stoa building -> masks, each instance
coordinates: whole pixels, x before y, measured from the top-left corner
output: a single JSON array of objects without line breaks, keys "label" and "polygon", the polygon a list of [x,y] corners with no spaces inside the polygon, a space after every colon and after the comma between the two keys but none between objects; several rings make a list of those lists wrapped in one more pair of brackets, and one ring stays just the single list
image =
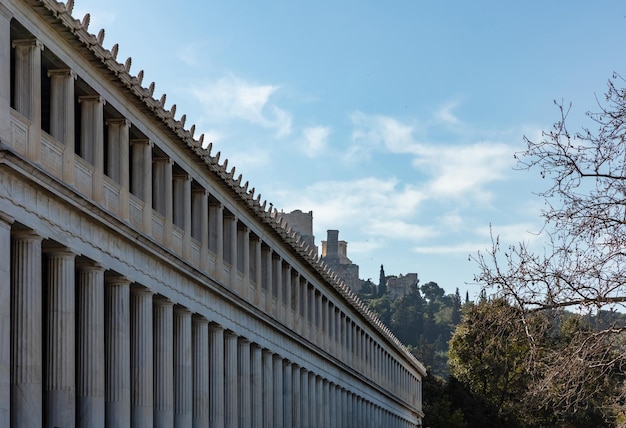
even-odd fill
[{"label": "stoa building", "polygon": [[165,108],[165,96],[155,98],[154,83],[144,84],[142,71],[131,73],[131,60],[117,59],[118,45],[105,46],[104,32],[90,33],[88,15],[80,19],[72,16],[73,0],[1,0],[0,5],[0,427],[8,427],[370,427],[414,427],[422,425],[421,382],[426,370],[316,255],[227,163],[194,136],[195,126],[186,127],[185,115],[176,115],[175,106]]}]

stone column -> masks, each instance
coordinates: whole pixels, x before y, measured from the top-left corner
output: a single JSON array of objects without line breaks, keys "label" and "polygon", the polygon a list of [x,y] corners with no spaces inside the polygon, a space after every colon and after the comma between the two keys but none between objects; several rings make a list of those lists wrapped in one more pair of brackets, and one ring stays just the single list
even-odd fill
[{"label": "stone column", "polygon": [[15,92],[14,97],[15,105],[15,109],[30,121],[28,147],[27,155],[34,163],[39,163],[40,157],[41,113],[41,53],[44,48],[43,44],[39,41],[35,39],[22,39],[12,41],[15,49],[15,82],[14,86]]},{"label": "stone column", "polygon": [[80,149],[81,157],[94,166],[92,194],[92,199],[100,204],[103,200],[104,149],[103,114],[103,108],[105,104],[105,100],[99,95],[89,95],[79,97],[78,100],[81,105]]},{"label": "stone column", "polygon": [[256,277],[255,279],[256,283],[256,292],[255,303],[259,308],[262,303],[262,271],[263,273],[262,264],[262,246],[261,239],[262,238],[258,237],[255,242],[255,255]]},{"label": "stone column", "polygon": [[330,316],[329,303],[328,299],[322,297],[322,318],[321,327],[323,338],[323,347],[325,350],[329,350],[330,342],[330,322],[329,318]]},{"label": "stone column", "polygon": [[[0,40],[5,41],[0,44],[0,135],[3,140],[11,141],[10,117],[11,95],[11,44],[7,41],[10,41],[10,22],[12,18],[12,14],[4,4],[0,4]],[[3,421],[2,417],[0,414],[0,425]]]},{"label": "stone column", "polygon": [[295,301],[294,326],[295,330],[302,335],[302,318],[301,314],[302,310],[301,301],[301,284],[300,273],[296,271],[295,272],[293,285],[295,296],[294,294]]},{"label": "stone column", "polygon": [[288,327],[293,329],[293,320],[292,297],[293,292],[292,287],[293,283],[292,276],[292,269],[291,265],[287,265],[285,270],[285,274],[283,279],[285,282],[285,291],[286,293],[285,298],[286,302],[285,321]]},{"label": "stone column", "polygon": [[132,160],[130,185],[132,193],[144,202],[142,224],[142,231],[147,235],[151,235],[152,217],[152,148],[153,144],[147,139],[133,139],[131,142]]},{"label": "stone column", "polygon": [[238,420],[238,391],[237,387],[238,379],[237,367],[238,363],[237,354],[238,346],[237,341],[238,337],[233,331],[226,331],[224,335],[224,382],[225,428],[237,428]]},{"label": "stone column", "polygon": [[329,397],[328,395],[329,408],[330,428],[338,428],[339,424],[337,410],[337,385],[331,381],[329,384]]},{"label": "stone column", "polygon": [[192,207],[193,213],[192,220],[192,234],[200,243],[200,262],[199,266],[200,270],[206,272],[208,268],[208,244],[209,234],[208,199],[208,192],[203,188],[194,189],[192,193]]},{"label": "stone column", "polygon": [[330,386],[328,380],[325,379],[321,381],[321,391],[323,406],[322,414],[323,416],[323,426],[328,427],[332,426],[331,425],[330,398]]},{"label": "stone column", "polygon": [[42,237],[31,231],[14,231],[12,244],[11,295],[11,397],[11,421],[13,427],[41,427],[43,420],[42,403],[42,278],[42,256],[41,251]]},{"label": "stone column", "polygon": [[310,423],[311,427],[318,427],[318,416],[320,411],[319,398],[317,393],[316,376],[313,372],[309,372],[308,382],[309,390],[309,394],[310,408],[309,415]]},{"label": "stone column", "polygon": [[73,185],[74,181],[75,128],[74,83],[76,76],[75,72],[69,69],[57,69],[47,71],[51,81],[50,108],[50,133],[58,141],[64,144],[63,161],[63,181],[67,184]]},{"label": "stone column", "polygon": [[282,428],[283,426],[284,411],[283,406],[283,359],[278,355],[274,354],[273,359],[273,408],[274,428]]},{"label": "stone column", "polygon": [[76,325],[77,333],[77,380],[76,385],[77,407],[77,426],[85,428],[105,426],[105,349],[104,332],[105,328],[104,317],[104,268],[98,264],[82,262],[77,264],[77,321]]},{"label": "stone column", "polygon": [[348,409],[348,402],[347,398],[348,396],[347,390],[342,388],[340,392],[340,399],[341,407],[340,405],[341,412],[341,416],[342,426],[344,427],[348,427],[349,416]]},{"label": "stone column", "polygon": [[192,334],[193,374],[192,378],[193,382],[193,419],[192,424],[193,428],[207,428],[209,424],[209,358],[208,335],[208,321],[203,317],[194,315],[192,319]]},{"label": "stone column", "polygon": [[262,349],[262,373],[263,379],[262,383],[263,387],[262,399],[263,403],[263,428],[273,428],[274,424],[273,405],[273,356],[272,352],[266,349]]},{"label": "stone column", "polygon": [[301,406],[300,410],[301,422],[301,426],[305,428],[313,428],[310,422],[309,414],[309,410],[311,406],[309,394],[309,377],[308,372],[303,366],[300,370],[300,396]]},{"label": "stone column", "polygon": [[[10,423],[11,377],[11,289],[11,226],[13,219],[0,213],[0,254],[6,255],[0,258],[0,426],[8,427]],[[4,9],[0,5],[0,35],[6,32],[3,30],[4,20],[2,13]],[[4,102],[0,97],[0,103]],[[0,70],[4,66],[0,65]],[[2,57],[0,54],[0,61]],[[0,71],[0,78],[2,74]]]},{"label": "stone column", "polygon": [[301,378],[300,371],[300,367],[293,363],[291,368],[292,388],[292,427],[301,427],[304,425],[302,421],[301,414],[302,403],[301,398],[301,389],[300,382]]},{"label": "stone column", "polygon": [[249,239],[250,231],[248,227],[243,226],[239,233],[241,234],[241,242],[237,244],[240,245],[242,255],[242,259],[241,263],[243,275],[242,296],[244,299],[248,299],[249,290],[250,282],[250,243]]},{"label": "stone column", "polygon": [[262,358],[262,350],[258,344],[251,344],[251,351],[250,363],[251,367],[251,384],[252,406],[251,412],[252,422],[252,426],[255,428],[259,428],[263,426],[263,381]]},{"label": "stone column", "polygon": [[105,383],[106,390],[105,413],[106,426],[111,427],[124,427],[130,425],[130,324],[129,311],[130,307],[129,291],[130,281],[120,276],[114,276],[107,280],[105,291]]},{"label": "stone column", "polygon": [[272,308],[273,304],[273,274],[272,270],[273,266],[273,250],[269,247],[265,247],[265,258],[264,262],[265,266],[265,278],[267,289],[266,287],[265,304],[265,310],[267,314],[272,314],[273,312]]},{"label": "stone column", "polygon": [[287,360],[283,360],[283,365],[282,370],[283,376],[283,384],[282,388],[283,400],[283,426],[286,428],[294,427],[293,420],[293,390],[292,367],[292,363]]},{"label": "stone column", "polygon": [[[238,341],[237,362],[237,373],[238,381],[237,385],[238,393],[238,428],[250,428],[252,420],[251,416],[251,373],[250,369],[251,361],[250,343],[246,338],[240,337]],[[254,397],[255,401],[259,397]]]},{"label": "stone column", "polygon": [[129,211],[128,202],[130,186],[129,165],[129,156],[130,144],[129,137],[130,121],[124,118],[106,119],[108,139],[107,140],[107,175],[120,185],[119,206],[120,207],[119,214],[123,220],[128,220]]},{"label": "stone column", "polygon": [[215,269],[215,276],[218,281],[223,281],[223,232],[223,206],[219,201],[213,200],[209,200],[209,248],[214,251],[216,256]]},{"label": "stone column", "polygon": [[174,345],[173,332],[173,302],[163,297],[155,297],[153,300],[153,346],[154,368],[154,396],[153,401],[154,411],[154,426],[158,428],[171,428],[174,423],[174,396],[173,385],[174,381],[173,358]]},{"label": "stone column", "polygon": [[193,404],[192,401],[193,388],[192,377],[192,316],[190,311],[183,307],[179,306],[175,306],[174,311],[174,420],[174,427],[180,428],[185,427],[190,427],[192,423]]},{"label": "stone column", "polygon": [[210,428],[224,428],[225,416],[224,395],[225,391],[224,384],[224,329],[220,326],[216,324],[210,324],[209,329],[210,368]]},{"label": "stone column", "polygon": [[191,217],[191,177],[186,173],[177,173],[173,175],[173,223],[183,230],[182,256],[189,259],[190,249]]},{"label": "stone column", "polygon": [[152,191],[153,195],[154,209],[164,217],[163,234],[163,245],[168,248],[171,248],[172,240],[173,208],[172,169],[173,163],[171,158],[155,158],[153,166],[154,178]]},{"label": "stone column", "polygon": [[237,252],[237,219],[233,214],[228,216],[224,217],[224,227],[229,229],[227,234],[229,241],[228,245],[229,253],[229,257],[231,266],[230,271],[230,284],[229,288],[236,291],[237,289],[237,273],[238,269]]},{"label": "stone column", "polygon": [[131,386],[131,426],[149,428],[153,427],[153,392],[154,388],[153,377],[154,373],[153,358],[153,320],[152,293],[149,289],[141,287],[132,287],[130,297],[131,306],[130,317],[130,334],[131,352],[130,356]]},{"label": "stone column", "polygon": [[74,426],[76,413],[75,368],[75,265],[75,254],[66,248],[48,248],[44,251],[47,255],[47,288],[46,321],[47,333],[45,338],[46,344],[46,375],[45,384],[46,424],[51,427]]},{"label": "stone column", "polygon": [[277,319],[282,320],[283,318],[282,284],[282,258],[277,255],[276,257],[272,257],[272,269],[273,283],[276,287],[276,301],[275,310],[274,314]]}]

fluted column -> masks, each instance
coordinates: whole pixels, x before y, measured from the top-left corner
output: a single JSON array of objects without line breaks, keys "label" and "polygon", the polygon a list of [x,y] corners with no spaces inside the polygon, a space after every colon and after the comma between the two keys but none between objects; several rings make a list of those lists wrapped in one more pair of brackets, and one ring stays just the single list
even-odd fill
[{"label": "fluted column", "polygon": [[262,354],[263,392],[262,396],[263,404],[263,428],[271,428],[274,426],[273,403],[273,361],[273,356],[272,352],[266,349],[263,349]]},{"label": "fluted column", "polygon": [[64,144],[63,159],[63,181],[71,186],[74,182],[75,128],[74,82],[76,79],[76,73],[69,69],[57,69],[47,71],[51,81],[50,108],[50,134],[59,141]]},{"label": "fluted column", "polygon": [[340,391],[340,399],[341,407],[340,405],[341,415],[342,427],[348,427],[349,416],[348,407],[348,402],[347,397],[348,395],[347,390],[342,388]]},{"label": "fluted column", "polygon": [[74,426],[76,413],[75,368],[75,268],[74,264],[75,254],[66,248],[48,248],[44,251],[47,255],[47,296],[46,313],[47,317],[46,352],[46,362],[47,366],[45,384],[46,425],[51,427]]},{"label": "fluted column", "polygon": [[263,282],[262,273],[263,272],[262,265],[262,247],[261,238],[257,238],[254,244],[255,246],[255,255],[256,277],[255,279],[256,283],[256,291],[255,304],[260,307],[262,303],[262,280]]},{"label": "fluted column", "polygon": [[265,264],[265,277],[264,279],[266,283],[265,308],[266,313],[271,314],[273,313],[272,307],[273,305],[273,274],[272,270],[273,266],[273,250],[269,247],[265,247],[264,253],[265,255],[264,266]]},{"label": "fluted column", "polygon": [[209,229],[208,198],[208,192],[203,188],[194,189],[192,193],[192,207],[193,213],[192,220],[192,236],[200,242],[200,262],[199,264],[200,270],[205,271],[208,269],[208,251]]},{"label": "fluted column", "polygon": [[215,275],[218,280],[222,280],[223,272],[223,208],[222,204],[218,201],[211,199],[209,201],[209,249],[215,252],[215,256],[216,260],[215,265]]},{"label": "fluted column", "polygon": [[11,424],[15,427],[37,427],[42,426],[42,284],[42,256],[41,251],[42,237],[31,231],[15,231],[13,235],[12,249],[11,290],[11,330]]},{"label": "fluted column", "polygon": [[[13,219],[0,213],[0,253],[6,256],[0,258],[0,426],[8,427],[10,423],[11,371],[11,330],[12,324],[11,313],[11,226]],[[5,33],[2,26],[4,25],[2,12],[4,8],[0,7],[0,35]]]},{"label": "fluted column", "polygon": [[323,426],[327,427],[331,427],[330,394],[330,386],[328,380],[324,379],[321,383],[321,392],[323,405],[322,409],[323,421]]},{"label": "fluted column", "polygon": [[220,326],[216,324],[210,324],[209,329],[210,363],[210,428],[224,428],[225,417],[224,412],[225,411],[224,402],[224,329]]},{"label": "fluted column", "polygon": [[130,188],[129,163],[129,158],[130,144],[129,137],[130,121],[124,118],[106,119],[108,140],[107,141],[107,175],[120,185],[119,208],[120,206],[119,214],[122,219],[127,220],[129,215],[128,198]]},{"label": "fluted column", "polygon": [[172,241],[173,207],[172,169],[173,163],[171,159],[166,157],[154,158],[153,168],[154,176],[152,193],[153,197],[154,209],[164,217],[163,234],[163,245],[166,247],[171,247]]},{"label": "fluted column", "polygon": [[225,428],[237,428],[238,420],[238,391],[237,387],[238,381],[237,364],[238,366],[237,355],[238,346],[237,341],[237,336],[234,332],[226,331],[224,335],[224,382]]},{"label": "fluted column", "polygon": [[107,427],[130,427],[130,327],[129,308],[130,304],[129,293],[130,281],[120,276],[115,276],[108,279],[105,289],[105,388],[106,393],[105,410],[105,418]]},{"label": "fluted column", "polygon": [[153,363],[153,320],[152,293],[149,289],[141,287],[132,287],[130,297],[131,306],[130,317],[131,332],[130,336],[131,352],[130,356],[131,386],[131,426],[151,428],[153,424],[153,376],[154,372]]},{"label": "fluted column", "polygon": [[92,197],[95,202],[102,202],[103,198],[104,151],[103,108],[105,104],[105,100],[99,95],[86,95],[78,98],[81,108],[80,145],[80,153],[83,158],[94,166],[93,178]]},{"label": "fluted column", "polygon": [[283,360],[283,365],[282,369],[283,375],[283,385],[282,389],[283,399],[283,425],[285,428],[289,428],[294,426],[293,421],[293,390],[292,367],[292,363],[287,360]]},{"label": "fluted column", "polygon": [[319,402],[319,397],[317,393],[316,376],[313,372],[309,372],[308,380],[309,392],[309,401],[311,408],[309,414],[310,424],[312,428],[318,427],[318,417],[320,409]]},{"label": "fluted column", "polygon": [[285,284],[284,288],[286,293],[285,298],[286,303],[285,310],[285,321],[288,327],[293,328],[293,320],[292,297],[293,292],[292,287],[293,282],[292,279],[292,269],[291,265],[287,265],[285,270],[283,279]]},{"label": "fluted column", "polygon": [[[8,139],[10,135],[10,122],[11,90],[11,44],[9,43],[11,32],[11,24],[12,14],[4,4],[0,4],[0,39],[5,42],[0,44],[0,136]],[[3,416],[4,408],[0,403],[0,425],[4,420]],[[4,426],[8,426],[8,418],[7,422]],[[4,348],[8,351],[9,347]]]},{"label": "fluted column", "polygon": [[77,407],[77,426],[85,428],[98,427],[105,427],[105,347],[104,332],[105,328],[104,315],[104,267],[94,263],[81,262],[77,264],[77,327],[77,380],[76,385]]},{"label": "fluted column", "polygon": [[282,428],[284,415],[283,402],[283,360],[280,356],[275,354],[273,357],[273,408],[274,428]]},{"label": "fluted column", "polygon": [[185,173],[173,174],[173,195],[174,199],[173,206],[173,222],[183,230],[182,255],[184,258],[189,259],[191,250],[190,246],[191,228],[191,216],[192,212],[191,199],[191,178],[189,174]]},{"label": "fluted column", "polygon": [[337,410],[337,385],[331,382],[329,385],[329,398],[328,396],[329,408],[330,428],[338,428],[339,424]]},{"label": "fluted column", "polygon": [[22,39],[12,41],[15,49],[15,74],[14,93],[15,109],[30,120],[28,147],[27,149],[29,158],[34,162],[38,163],[40,159],[41,111],[41,53],[44,48],[43,44],[39,41],[35,39]]},{"label": "fluted column", "polygon": [[300,389],[301,411],[300,413],[301,417],[301,426],[304,428],[316,428],[311,426],[310,422],[309,414],[309,410],[311,406],[309,399],[309,378],[308,371],[304,368],[300,368]]},{"label": "fluted column", "polygon": [[192,316],[190,311],[185,308],[177,305],[174,309],[174,427],[178,428],[191,427],[193,409],[192,396],[193,392],[192,373]]},{"label": "fluted column", "polygon": [[203,317],[194,315],[192,319],[192,334],[193,374],[192,378],[193,382],[193,419],[192,424],[193,428],[207,428],[209,423],[209,356],[208,333],[208,321]]},{"label": "fluted column", "polygon": [[132,193],[144,202],[142,222],[142,231],[147,235],[151,235],[152,221],[152,208],[153,204],[152,191],[152,148],[153,144],[147,139],[134,139],[129,143],[131,144],[132,160],[130,184]]},{"label": "fluted column", "polygon": [[250,280],[250,231],[248,227],[243,226],[239,233],[241,234],[241,243],[237,245],[241,247],[242,258],[241,265],[243,274],[242,295],[243,298],[248,299]]},{"label": "fluted column", "polygon": [[237,218],[232,214],[224,217],[224,227],[228,229],[227,237],[229,242],[227,246],[229,251],[228,257],[230,262],[230,288],[237,291],[237,274],[238,270],[237,249]]},{"label": "fluted column", "polygon": [[174,341],[173,336],[173,302],[163,297],[155,297],[153,300],[153,342],[154,374],[154,396],[153,400],[154,412],[154,426],[158,428],[172,428],[174,421],[174,396],[173,385],[174,381],[173,358]]},{"label": "fluted column", "polygon": [[303,324],[301,315],[302,311],[301,284],[300,273],[296,271],[294,277],[294,282],[293,284],[295,296],[294,295],[295,301],[294,328],[298,333],[302,334],[302,326]]},{"label": "fluted column", "polygon": [[258,344],[251,344],[251,351],[250,363],[251,367],[251,394],[252,398],[251,402],[252,406],[251,411],[252,423],[252,427],[257,428],[263,427],[263,379],[262,356],[262,350]]},{"label": "fluted column", "polygon": [[[237,385],[238,393],[238,428],[250,428],[252,420],[251,416],[251,369],[250,371],[251,360],[250,343],[246,338],[240,337],[238,341],[237,364],[237,375],[238,381]],[[259,397],[254,397],[255,401]]]},{"label": "fluted column", "polygon": [[300,367],[293,363],[291,369],[292,377],[292,427],[302,427],[303,425],[301,414],[302,403],[301,396],[301,390],[300,381],[301,383]]},{"label": "fluted column", "polygon": [[283,287],[282,278],[282,258],[278,255],[272,258],[273,262],[272,264],[273,282],[276,287],[276,301],[275,310],[274,314],[277,319],[282,320],[283,318],[283,312],[282,285]]}]

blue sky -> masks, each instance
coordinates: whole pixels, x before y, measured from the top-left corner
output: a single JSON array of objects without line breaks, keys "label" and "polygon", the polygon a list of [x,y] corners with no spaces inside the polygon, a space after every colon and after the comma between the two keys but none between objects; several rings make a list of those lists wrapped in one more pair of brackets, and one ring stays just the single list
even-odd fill
[{"label": "blue sky", "polygon": [[584,111],[593,110],[613,72],[626,73],[626,5],[621,1],[438,1],[336,1],[296,2],[117,0],[75,0],[75,17],[91,14],[90,32],[106,31],[104,47],[119,43],[118,62],[133,57],[132,74],[145,70],[144,84],[156,81],[155,98],[167,93],[166,107],[177,104],[177,116],[187,114],[187,125],[196,124],[196,134],[205,133],[205,142],[213,141],[213,153],[220,150],[261,195],[279,209],[313,211],[316,240],[326,239],[326,229],[340,229],[339,238],[348,242],[348,256],[360,266],[361,278],[377,280],[381,263],[387,274],[418,272],[421,283],[434,281],[451,293],[456,287],[474,297],[479,289],[472,283],[477,267],[467,257],[490,246],[489,225],[503,242],[527,241],[539,248],[540,211],[544,202],[532,194],[546,187],[535,172],[515,171],[514,153],[524,148],[523,135],[535,140],[560,117],[553,100],[572,102],[571,129],[586,123]]}]

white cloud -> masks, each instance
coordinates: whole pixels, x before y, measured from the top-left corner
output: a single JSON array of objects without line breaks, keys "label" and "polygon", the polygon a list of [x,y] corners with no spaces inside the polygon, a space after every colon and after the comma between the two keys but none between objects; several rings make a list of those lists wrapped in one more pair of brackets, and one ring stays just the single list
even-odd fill
[{"label": "white cloud", "polygon": [[219,79],[214,83],[199,87],[191,87],[191,94],[200,101],[207,116],[205,120],[216,122],[234,120],[242,120],[266,128],[275,130],[277,137],[283,137],[291,134],[292,114],[278,106],[271,100],[280,87],[273,85],[257,85],[232,76]]},{"label": "white cloud", "polygon": [[449,102],[440,107],[435,114],[436,119],[441,122],[454,125],[458,124],[460,122],[458,118],[454,115],[453,110],[458,107],[459,103],[457,102]]},{"label": "white cloud", "polygon": [[361,112],[354,112],[350,118],[354,128],[352,135],[353,144],[348,153],[349,157],[354,157],[358,158],[369,157],[372,151],[379,150],[388,150],[389,152],[398,154],[405,153],[414,153],[419,147],[413,139],[413,134],[415,130],[413,125],[402,123],[394,118],[378,115],[368,115]]},{"label": "white cloud", "polygon": [[413,248],[413,252],[420,254],[435,254],[439,255],[444,254],[472,254],[490,247],[490,243],[473,243],[464,242],[456,244],[448,245],[422,246],[417,246]]},{"label": "white cloud", "polygon": [[330,134],[330,129],[327,127],[317,126],[315,127],[305,128],[303,131],[304,140],[301,148],[307,157],[312,158],[317,157],[327,149],[327,141]]}]

